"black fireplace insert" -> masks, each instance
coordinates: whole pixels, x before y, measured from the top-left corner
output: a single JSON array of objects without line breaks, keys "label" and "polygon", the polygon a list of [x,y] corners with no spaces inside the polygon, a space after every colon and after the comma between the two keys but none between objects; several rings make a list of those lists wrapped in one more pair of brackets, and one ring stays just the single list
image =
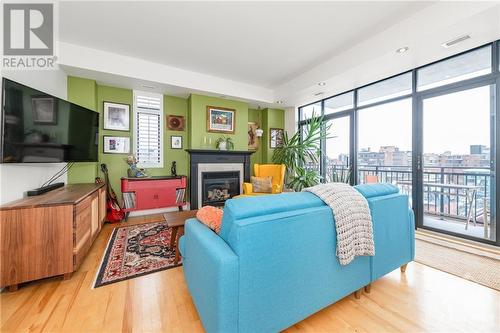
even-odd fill
[{"label": "black fireplace insert", "polygon": [[240,194],[240,171],[224,171],[222,172],[202,172],[202,206],[208,205],[215,206],[223,206],[225,201],[235,196]]}]

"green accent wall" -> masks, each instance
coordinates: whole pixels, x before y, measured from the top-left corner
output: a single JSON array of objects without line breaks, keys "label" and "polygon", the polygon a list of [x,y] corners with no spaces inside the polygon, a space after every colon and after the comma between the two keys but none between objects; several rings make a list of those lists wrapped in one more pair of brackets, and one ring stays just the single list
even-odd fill
[{"label": "green accent wall", "polygon": [[[234,150],[248,150],[247,139],[248,111],[248,104],[244,102],[230,100],[195,94],[191,94],[189,98],[190,102],[189,114],[188,118],[190,142],[190,148],[197,149],[216,149],[215,141],[222,136],[231,137],[234,143]],[[207,132],[207,115],[206,110],[207,106],[221,107],[235,109],[235,134],[215,133]],[[211,145],[205,147],[203,142],[205,137],[212,140]]]},{"label": "green accent wall", "polygon": [[[182,98],[164,95],[164,115],[177,115],[185,117],[185,123],[186,127],[184,131],[175,131],[169,130],[165,123],[164,140],[165,153],[164,156],[164,169],[155,169],[169,175],[172,173],[170,171],[172,162],[176,160],[177,174],[182,175],[189,175],[189,156],[185,149],[188,149],[188,132],[187,128],[188,106],[188,100]],[[171,136],[182,136],[182,149],[171,149]]]},{"label": "green accent wall", "polygon": [[[98,85],[97,90],[97,105],[99,113],[101,114],[99,128],[99,165],[104,162],[108,169],[110,176],[110,184],[119,198],[121,199],[120,182],[120,178],[126,176],[128,167],[125,161],[128,154],[107,154],[103,153],[103,136],[113,136],[130,137],[130,154],[132,154],[133,146],[133,94],[133,90]],[[130,127],[130,131],[103,130],[103,124],[104,120],[103,113],[103,102],[110,102],[130,105],[129,121]],[[104,179],[104,175],[99,168],[98,175]]]},{"label": "green accent wall", "polygon": [[[271,163],[272,151],[269,147],[269,128],[284,128],[284,110],[276,109],[251,110],[246,102],[237,101],[196,94],[192,94],[186,99],[172,96],[164,95],[164,168],[147,168],[148,175],[171,175],[171,162],[176,161],[178,175],[189,175],[189,154],[184,150],[189,148],[202,149],[215,149],[215,140],[225,134],[222,133],[207,133],[206,128],[206,107],[211,106],[235,109],[236,113],[236,123],[235,134],[229,135],[235,144],[235,150],[248,150],[248,122],[257,122],[264,131],[263,137],[259,139],[259,148],[251,157],[251,163]],[[100,167],[101,162],[106,164],[110,174],[110,183],[121,200],[120,178],[126,175],[128,166],[125,161],[127,154],[103,154],[103,136],[107,135],[118,136],[126,136],[130,138],[131,148],[130,154],[133,154],[133,90],[98,85],[94,80],[68,76],[68,100],[75,103],[100,113],[98,157],[99,161],[95,163],[76,163],[68,173],[68,183],[89,183],[94,182],[96,176],[103,177]],[[103,105],[105,101],[130,105],[130,131],[103,130]],[[185,117],[185,131],[172,131],[167,128],[166,115],[180,115]],[[183,140],[183,149],[171,149],[171,136],[181,136]],[[212,139],[212,144],[209,148],[203,146],[204,137]]]},{"label": "green accent wall", "polygon": [[272,163],[272,157],[274,150],[270,148],[270,129],[275,128],[284,129],[284,110],[280,109],[275,109],[267,108],[262,110],[262,124],[264,132],[262,138],[261,146],[262,152],[262,160],[266,163]]}]

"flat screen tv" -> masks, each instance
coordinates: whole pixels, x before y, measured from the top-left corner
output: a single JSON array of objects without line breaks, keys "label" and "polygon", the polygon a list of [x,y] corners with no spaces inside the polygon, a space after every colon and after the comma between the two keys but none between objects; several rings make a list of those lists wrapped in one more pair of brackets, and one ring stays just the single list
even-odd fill
[{"label": "flat screen tv", "polygon": [[66,162],[92,162],[98,160],[98,145],[99,113],[39,91],[5,78],[2,83],[2,105],[0,135],[1,163],[43,163]]}]

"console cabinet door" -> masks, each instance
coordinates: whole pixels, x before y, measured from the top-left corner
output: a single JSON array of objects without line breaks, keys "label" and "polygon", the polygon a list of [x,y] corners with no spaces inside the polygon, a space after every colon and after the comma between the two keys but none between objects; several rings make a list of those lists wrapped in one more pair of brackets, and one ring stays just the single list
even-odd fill
[{"label": "console cabinet door", "polygon": [[87,252],[90,248],[92,243],[92,198],[88,197],[78,204],[76,205],[75,220],[75,225],[74,242],[75,246],[74,251],[75,258],[74,259],[74,266],[76,270],[83,260]]},{"label": "console cabinet door", "polygon": [[106,192],[105,188],[101,188],[100,190],[99,188],[99,222],[101,225],[105,222],[106,214]]},{"label": "console cabinet door", "polygon": [[73,258],[72,254],[73,244],[73,230],[72,226],[73,216],[73,205],[63,205],[56,207],[46,207],[8,210],[1,211],[0,236],[0,286],[14,285],[22,282],[73,272]]}]

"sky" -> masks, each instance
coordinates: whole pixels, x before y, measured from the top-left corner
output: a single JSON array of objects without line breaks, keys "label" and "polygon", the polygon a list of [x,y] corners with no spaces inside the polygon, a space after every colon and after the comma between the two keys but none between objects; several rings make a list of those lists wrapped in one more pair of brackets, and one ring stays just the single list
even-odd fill
[{"label": "sky", "polygon": [[[490,87],[486,86],[423,100],[423,121],[424,153],[442,153],[449,150],[454,154],[470,154],[470,145],[475,144],[490,146]],[[411,98],[400,101],[359,110],[359,149],[369,148],[373,151],[379,151],[380,146],[396,146],[405,151],[411,151]],[[333,121],[329,134],[337,136],[327,142],[327,155],[332,158],[338,157],[339,153],[347,154],[349,150],[349,119],[345,117]]]}]

